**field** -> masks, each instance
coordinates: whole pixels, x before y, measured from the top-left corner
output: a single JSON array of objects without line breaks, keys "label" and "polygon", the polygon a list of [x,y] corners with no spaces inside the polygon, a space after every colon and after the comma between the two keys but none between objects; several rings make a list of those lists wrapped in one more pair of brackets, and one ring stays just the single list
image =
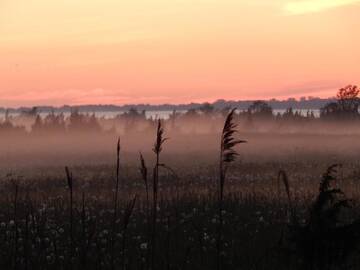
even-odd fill
[{"label": "field", "polygon": [[61,0],[0,0],[0,270],[360,270],[360,89],[357,85],[360,75],[360,0]]},{"label": "field", "polygon": [[[357,134],[349,135],[344,132],[308,132],[300,133],[248,132],[242,130],[235,136],[248,141],[235,147],[239,155],[228,167],[224,187],[223,198],[219,199],[219,163],[221,131],[211,133],[185,134],[165,130],[162,138],[169,137],[162,145],[161,151],[152,151],[156,137],[156,126],[152,132],[142,133],[121,136],[120,151],[117,152],[117,137],[110,133],[94,136],[5,138],[1,143],[1,159],[0,254],[1,269],[351,269],[360,266],[356,245],[348,249],[339,245],[339,252],[323,251],[310,260],[298,242],[291,237],[293,226],[305,227],[312,219],[310,208],[316,200],[323,175],[331,164],[340,164],[329,174],[334,176],[334,186],[341,189],[352,202],[340,215],[341,220],[330,219],[336,229],[340,225],[357,225],[360,210],[357,206],[360,194],[359,169],[360,146]],[[304,250],[318,244],[317,239],[313,239]],[[350,238],[357,240],[358,233],[351,233]],[[341,257],[341,265],[335,260],[337,256]],[[141,164],[140,150],[145,162]],[[298,225],[292,220],[294,212]],[[332,236],[342,235],[334,230]]]}]

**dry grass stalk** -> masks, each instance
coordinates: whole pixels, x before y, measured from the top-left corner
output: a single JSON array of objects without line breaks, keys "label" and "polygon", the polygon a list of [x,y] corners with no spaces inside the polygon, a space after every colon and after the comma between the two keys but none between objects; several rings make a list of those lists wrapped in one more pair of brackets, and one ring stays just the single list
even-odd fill
[{"label": "dry grass stalk", "polygon": [[234,116],[236,109],[232,109],[226,118],[223,129],[221,137],[220,153],[219,172],[218,197],[218,203],[219,205],[218,209],[219,223],[218,221],[216,248],[217,246],[217,269],[222,269],[222,262],[221,258],[222,254],[222,238],[223,216],[223,209],[224,191],[226,178],[226,174],[229,164],[233,162],[238,154],[234,148],[239,144],[246,143],[246,140],[237,140],[234,136],[236,132],[237,125],[234,121]]},{"label": "dry grass stalk", "polygon": [[70,256],[69,260],[70,268],[72,268],[72,260],[74,253],[74,245],[73,226],[73,177],[68,167],[65,167],[65,170],[67,178],[67,182],[69,190],[69,192],[70,198],[69,196],[70,202]]},{"label": "dry grass stalk", "polygon": [[164,137],[164,128],[163,128],[161,120],[158,120],[156,136],[156,140],[154,144],[153,151],[155,153],[156,157],[156,161],[155,165],[153,169],[153,200],[152,205],[153,203],[152,216],[152,225],[151,246],[152,250],[151,261],[152,269],[154,270],[155,268],[155,263],[156,241],[156,226],[157,218],[158,196],[159,173],[159,167],[163,164],[160,163],[160,153],[161,155],[163,144],[168,139]]}]

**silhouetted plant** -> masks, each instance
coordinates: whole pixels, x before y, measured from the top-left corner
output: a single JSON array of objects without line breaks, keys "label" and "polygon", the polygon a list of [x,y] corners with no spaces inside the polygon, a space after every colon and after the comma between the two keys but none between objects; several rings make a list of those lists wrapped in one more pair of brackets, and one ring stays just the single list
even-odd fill
[{"label": "silhouetted plant", "polygon": [[122,225],[122,241],[121,245],[122,263],[122,268],[120,269],[125,270],[126,268],[126,249],[127,229],[130,222],[131,216],[133,212],[136,203],[137,197],[137,195],[135,195],[134,198],[127,203],[122,219],[123,220]]},{"label": "silhouetted plant", "polygon": [[67,177],[67,181],[69,192],[69,213],[70,219],[69,217],[70,223],[70,250],[69,263],[71,270],[73,265],[72,261],[74,254],[74,233],[73,226],[74,228],[73,209],[73,176],[68,167],[65,167],[66,177]]},{"label": "silhouetted plant", "polygon": [[145,160],[142,154],[142,153],[139,154],[140,164],[140,168],[139,168],[141,175],[142,179],[144,183],[146,194],[146,204],[148,207],[149,203],[149,193],[148,176],[148,171]]},{"label": "silhouetted plant", "polygon": [[224,191],[226,178],[226,174],[229,164],[233,162],[238,154],[235,149],[235,146],[242,143],[247,143],[243,140],[239,140],[235,139],[234,135],[237,131],[236,130],[237,125],[234,122],[234,116],[236,109],[231,110],[226,119],[224,125],[222,132],[221,138],[220,153],[219,172],[218,195],[218,205],[219,203],[218,211],[219,219],[218,223],[216,247],[217,247],[217,269],[221,269],[222,265],[221,258],[222,254],[222,237],[223,215],[223,207]]},{"label": "silhouetted plant", "polygon": [[347,199],[341,189],[333,187],[333,184],[336,180],[336,169],[338,165],[332,165],[327,170],[320,183],[319,193],[316,199],[309,209],[309,216],[307,220],[301,224],[296,220],[292,219],[289,226],[289,250],[297,257],[301,259],[300,269],[306,269],[327,270],[336,267],[344,267],[344,269],[350,269],[346,265],[348,259],[355,251],[360,239],[360,219],[348,222],[341,218],[341,211],[347,208],[351,208],[351,201]]},{"label": "silhouetted plant", "polygon": [[156,161],[155,165],[153,169],[153,198],[152,221],[152,238],[151,236],[152,242],[152,248],[152,260],[151,258],[152,265],[152,269],[154,270],[155,268],[155,262],[156,240],[156,230],[158,199],[159,177],[159,169],[162,164],[160,162],[160,153],[161,155],[163,144],[168,139],[164,137],[164,128],[163,128],[161,120],[159,118],[158,122],[156,136],[156,140],[154,144],[153,151],[154,152],[156,157]]},{"label": "silhouetted plant", "polygon": [[116,177],[114,194],[113,211],[112,227],[111,244],[111,265],[113,270],[115,268],[114,261],[114,248],[116,229],[116,223],[118,208],[119,185],[120,179],[120,152],[121,148],[120,141],[120,137],[117,142],[116,153]]},{"label": "silhouetted plant", "polygon": [[278,187],[279,201],[281,200],[280,196],[281,192],[280,190],[281,182],[283,183],[287,197],[288,203],[288,210],[287,210],[293,224],[297,224],[298,223],[295,210],[293,204],[291,196],[290,185],[288,177],[285,171],[284,170],[280,170],[278,174]]}]

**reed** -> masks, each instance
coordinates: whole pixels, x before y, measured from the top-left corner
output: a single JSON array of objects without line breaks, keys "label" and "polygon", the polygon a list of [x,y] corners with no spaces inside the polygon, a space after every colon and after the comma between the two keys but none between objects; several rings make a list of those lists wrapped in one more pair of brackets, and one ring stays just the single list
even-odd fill
[{"label": "reed", "polygon": [[115,258],[114,260],[115,253],[114,255],[115,250],[114,248],[115,242],[116,226],[118,207],[119,186],[120,182],[120,152],[121,148],[120,141],[120,137],[117,142],[116,153],[116,173],[115,192],[113,206],[112,230],[111,235],[111,265],[112,269],[115,269]]},{"label": "reed", "polygon": [[228,167],[235,159],[238,154],[234,148],[239,144],[246,143],[246,140],[239,140],[235,138],[236,129],[237,125],[234,120],[234,116],[236,109],[232,109],[226,118],[222,132],[221,139],[220,152],[219,171],[218,194],[218,216],[219,218],[217,232],[216,248],[217,252],[217,270],[222,269],[222,238],[223,216],[223,211],[224,191],[226,178],[226,174]]},{"label": "reed", "polygon": [[125,270],[126,268],[126,248],[127,232],[128,226],[130,222],[131,217],[133,213],[134,209],[137,199],[137,195],[135,195],[133,199],[128,202],[125,208],[125,210],[123,215],[122,230],[122,242],[121,246],[122,262],[122,270]]},{"label": "reed", "polygon": [[73,177],[72,173],[67,166],[65,169],[67,179],[67,183],[69,191],[69,201],[70,207],[69,211],[70,221],[70,254],[69,263],[71,270],[73,266],[72,260],[73,262],[74,252],[74,236],[73,227],[74,222],[73,217]]},{"label": "reed", "polygon": [[161,120],[158,120],[156,135],[156,139],[154,144],[153,151],[155,154],[156,160],[155,165],[153,169],[153,193],[152,200],[153,198],[152,207],[152,224],[151,247],[151,269],[154,270],[156,269],[155,257],[156,249],[156,233],[157,233],[156,229],[158,205],[158,199],[159,177],[159,169],[161,165],[160,160],[160,155],[162,151],[164,142],[168,139],[164,137],[164,129]]},{"label": "reed", "polygon": [[146,194],[146,199],[147,211],[148,213],[149,197],[149,192],[148,175],[148,171],[145,160],[141,152],[140,152],[139,156],[140,162],[140,166],[139,170],[143,181],[144,183]]},{"label": "reed", "polygon": [[287,211],[293,223],[297,223],[296,210],[293,205],[292,199],[291,196],[290,185],[289,180],[287,174],[284,170],[280,170],[278,174],[278,180],[277,178],[278,186],[278,196],[279,202],[281,201],[280,194],[281,194],[280,187],[282,182],[284,186],[288,202],[288,204]]},{"label": "reed", "polygon": [[14,240],[14,252],[13,265],[14,269],[17,269],[18,267],[18,253],[19,249],[18,244],[19,235],[18,228],[18,202],[19,186],[17,182],[15,181],[13,181],[14,189],[14,200],[13,205],[14,211],[13,216],[14,214],[15,235]]},{"label": "reed", "polygon": [[360,228],[360,218],[358,217],[350,222],[345,222],[341,220],[343,211],[353,207],[351,200],[347,199],[341,188],[334,187],[334,183],[337,179],[336,175],[339,165],[335,164],[328,167],[320,182],[318,195],[308,210],[309,215],[306,221],[300,224],[296,218],[291,220],[289,227],[289,233],[288,237],[290,254],[300,258],[302,263],[300,267],[304,269],[316,269],[320,270],[341,269],[346,263],[351,255],[358,249],[359,245],[360,236],[357,232]]}]

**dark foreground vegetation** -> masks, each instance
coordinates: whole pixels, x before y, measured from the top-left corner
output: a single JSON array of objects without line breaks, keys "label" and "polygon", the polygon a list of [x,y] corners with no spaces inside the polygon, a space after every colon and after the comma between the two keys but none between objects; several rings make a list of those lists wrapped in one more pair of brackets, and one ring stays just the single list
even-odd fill
[{"label": "dark foreground vegetation", "polygon": [[[2,195],[0,199],[0,269],[196,269],[311,269],[315,270],[358,269],[360,265],[360,212],[359,201],[360,189],[358,161],[350,157],[342,159],[343,164],[332,165],[333,158],[316,159],[311,153],[293,160],[285,158],[280,162],[255,160],[247,163],[241,148],[256,147],[249,137],[244,141],[242,133],[237,134],[238,113],[231,109],[224,117],[215,158],[216,164],[211,162],[203,165],[192,156],[187,160],[175,159],[178,164],[187,164],[184,170],[178,167],[165,155],[169,134],[161,121],[153,121],[152,130],[154,143],[149,154],[139,153],[137,165],[129,168],[124,161],[123,145],[120,139],[114,150],[114,166],[104,165],[73,167],[66,167],[51,177],[29,175],[23,178],[17,173],[8,174],[0,184]],[[242,163],[237,158],[238,152],[241,156]]]}]

